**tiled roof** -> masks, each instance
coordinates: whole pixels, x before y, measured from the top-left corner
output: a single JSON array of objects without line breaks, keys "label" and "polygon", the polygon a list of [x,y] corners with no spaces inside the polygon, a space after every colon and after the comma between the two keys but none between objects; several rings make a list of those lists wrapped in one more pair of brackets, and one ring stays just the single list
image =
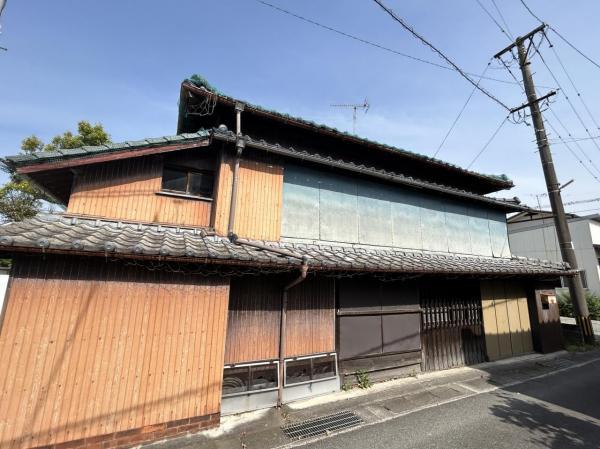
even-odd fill
[{"label": "tiled roof", "polygon": [[[516,201],[493,198],[460,189],[415,178],[373,167],[356,164],[350,161],[335,159],[330,156],[295,149],[291,147],[283,147],[278,144],[253,139],[249,136],[243,136],[247,146],[269,152],[352,171],[398,183],[418,188],[423,188],[484,203],[511,211],[519,211],[528,210],[530,208],[520,205]],[[129,141],[98,146],[91,146],[73,149],[67,149],[49,152],[40,152],[6,157],[7,163],[14,167],[18,167],[47,162],[52,162],[69,159],[79,159],[106,153],[144,149],[148,147],[187,143],[202,139],[213,138],[224,141],[235,142],[236,136],[232,131],[215,128],[192,133],[144,139],[139,141]]]},{"label": "tiled roof", "polygon": [[[297,150],[292,147],[284,147],[276,143],[269,143],[263,140],[256,140],[248,136],[243,136],[245,144],[249,147],[302,160],[339,168],[372,176],[389,181],[422,189],[432,190],[438,192],[461,197],[495,206],[499,206],[509,211],[519,211],[530,210],[528,206],[521,205],[517,197],[511,200],[489,197],[457,188],[419,179],[393,172],[340,159],[335,159],[330,156],[303,150]],[[237,137],[232,131],[226,131],[214,128],[211,133],[215,139],[231,142],[235,142]]]},{"label": "tiled roof", "polygon": [[41,215],[31,219],[0,226],[0,247],[6,251],[30,251],[87,253],[91,255],[104,255],[174,259],[187,262],[227,264],[231,263],[252,266],[273,266],[293,269],[301,264],[300,258],[279,255],[275,250],[283,249],[309,258],[309,266],[312,270],[406,273],[419,273],[491,276],[556,276],[570,273],[566,265],[524,258],[502,258],[480,257],[390,249],[291,243],[261,242],[274,248],[273,252],[231,242],[227,239],[212,235],[204,229],[181,228],[66,217],[59,215]]},{"label": "tiled roof", "polygon": [[300,123],[311,127],[318,130],[323,130],[340,137],[347,137],[364,144],[374,145],[380,148],[422,160],[435,165],[440,165],[468,174],[484,178],[497,182],[503,183],[508,186],[512,186],[512,182],[505,174],[497,175],[485,174],[469,170],[448,162],[419,153],[368,139],[357,135],[342,131],[335,128],[299,117],[273,110],[229,96],[220,91],[212,85],[203,77],[197,74],[186,80],[183,83],[201,88],[231,102],[243,102],[246,107],[278,117],[284,120],[288,120]]},{"label": "tiled roof", "polygon": [[5,158],[8,163],[17,167],[21,166],[67,159],[83,158],[100,154],[134,150],[140,148],[146,148],[154,146],[159,146],[182,143],[203,138],[207,138],[211,135],[209,130],[201,130],[195,133],[186,133],[177,135],[165,136],[154,138],[149,138],[137,141],[127,141],[119,143],[113,143],[96,146],[87,146],[71,149],[64,149],[53,151],[45,151],[9,156]]}]

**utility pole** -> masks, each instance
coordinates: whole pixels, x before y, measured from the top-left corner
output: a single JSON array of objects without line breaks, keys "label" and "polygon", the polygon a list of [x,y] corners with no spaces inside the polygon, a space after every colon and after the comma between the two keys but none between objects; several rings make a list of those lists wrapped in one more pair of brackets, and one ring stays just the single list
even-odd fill
[{"label": "utility pole", "polygon": [[[543,32],[547,25],[543,24],[522,37],[518,37],[515,42],[494,56],[499,59],[503,54],[512,51],[516,46],[518,54],[518,60],[522,74],[525,91],[527,98],[527,103],[510,111],[515,112],[524,108],[529,108],[534,126],[537,143],[557,233],[558,241],[563,261],[568,263],[571,269],[576,271],[575,276],[566,278],[574,311],[583,342],[594,343],[594,337],[583,287],[570,232],[567,221],[561,196],[561,186],[558,181],[539,103],[554,93],[538,98],[536,92],[528,58],[528,52],[532,45],[532,40],[536,34]],[[525,47],[526,42],[530,42],[528,48]]]}]

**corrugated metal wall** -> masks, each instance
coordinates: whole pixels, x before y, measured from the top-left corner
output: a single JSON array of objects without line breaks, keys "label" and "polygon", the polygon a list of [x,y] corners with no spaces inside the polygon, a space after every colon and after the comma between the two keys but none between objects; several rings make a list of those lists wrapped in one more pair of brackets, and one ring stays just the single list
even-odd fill
[{"label": "corrugated metal wall", "polygon": [[0,337],[0,447],[4,449],[41,446],[219,412],[229,283],[227,279],[195,277],[129,267],[113,262],[48,257],[45,261],[39,258],[24,258],[16,261],[7,301],[6,313]]},{"label": "corrugated metal wall", "polygon": [[[264,240],[278,241],[280,237],[283,176],[283,167],[265,161],[243,158],[240,164],[234,231],[241,237]],[[231,198],[233,163],[233,158],[227,156],[219,168],[218,193],[216,199],[214,218],[214,227],[219,235],[226,235],[227,231]]]},{"label": "corrugated metal wall", "polygon": [[188,226],[209,226],[210,222],[212,202],[210,201],[165,196],[155,194],[161,190],[163,161],[161,157],[150,156],[130,159],[91,166],[82,168],[80,174],[76,176],[66,213],[103,217],[114,219]]},{"label": "corrugated metal wall", "polygon": [[[239,363],[272,359],[277,359],[279,354],[279,332],[282,289],[290,277],[278,276],[263,276],[257,277],[232,279],[225,357],[225,363]],[[288,300],[286,351],[286,356],[294,356],[335,351],[334,290],[334,283],[333,279],[310,278],[290,290]]]},{"label": "corrugated metal wall", "polygon": [[391,186],[286,163],[284,177],[281,237],[390,246],[413,249],[504,257],[510,256],[506,227],[505,216],[502,212],[470,205],[420,192],[411,191],[400,186]]},{"label": "corrugated metal wall", "polygon": [[495,360],[533,351],[530,321],[526,293],[524,287],[520,284],[515,282],[496,280],[498,281],[481,281],[481,289],[483,320],[487,353],[490,360]]}]

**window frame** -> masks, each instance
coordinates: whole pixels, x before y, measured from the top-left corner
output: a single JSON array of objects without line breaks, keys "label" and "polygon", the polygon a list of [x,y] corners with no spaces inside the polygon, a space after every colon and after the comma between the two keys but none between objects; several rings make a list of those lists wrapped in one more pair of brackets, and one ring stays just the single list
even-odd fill
[{"label": "window frame", "polygon": [[[224,398],[254,394],[258,393],[278,390],[281,381],[280,377],[279,362],[278,360],[270,360],[266,361],[254,362],[235,364],[228,364],[224,366],[223,377],[224,377],[226,369],[237,368],[247,368],[248,372],[248,385],[246,390],[233,393],[223,393],[220,395]],[[253,367],[260,367],[269,366],[272,365],[276,371],[277,381],[274,387],[258,389],[252,389],[251,385],[253,378],[252,379]]]},{"label": "window frame", "polygon": [[[290,358],[284,360],[284,368],[283,387],[289,387],[308,384],[335,379],[339,377],[339,370],[337,352],[332,352],[330,353],[323,353],[306,356],[302,356]],[[288,362],[303,361],[303,360],[310,361],[310,380],[299,382],[288,383],[287,378],[287,366]],[[314,360],[320,358],[324,358],[327,357],[333,357],[335,372],[332,376],[314,379]]]},{"label": "window frame", "polygon": [[[203,169],[198,169],[182,166],[183,165],[165,163],[162,168],[161,183],[160,191],[156,193],[172,196],[182,197],[194,199],[199,199],[212,201],[214,197],[215,170]],[[190,193],[190,184],[191,178],[190,174],[205,175],[210,175],[212,178],[212,183],[210,196],[206,196]],[[167,189],[163,187],[165,169],[169,169],[175,171],[185,172],[185,177],[186,191]]]}]

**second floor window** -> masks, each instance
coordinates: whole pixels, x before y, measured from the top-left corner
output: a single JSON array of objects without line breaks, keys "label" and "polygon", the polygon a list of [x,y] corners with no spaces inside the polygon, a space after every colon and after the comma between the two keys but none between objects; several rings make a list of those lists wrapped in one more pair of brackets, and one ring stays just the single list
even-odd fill
[{"label": "second floor window", "polygon": [[198,170],[176,166],[166,165],[163,170],[162,185],[162,190],[168,192],[180,193],[192,196],[207,198],[212,198],[213,193],[214,175],[212,171],[204,170]]}]

